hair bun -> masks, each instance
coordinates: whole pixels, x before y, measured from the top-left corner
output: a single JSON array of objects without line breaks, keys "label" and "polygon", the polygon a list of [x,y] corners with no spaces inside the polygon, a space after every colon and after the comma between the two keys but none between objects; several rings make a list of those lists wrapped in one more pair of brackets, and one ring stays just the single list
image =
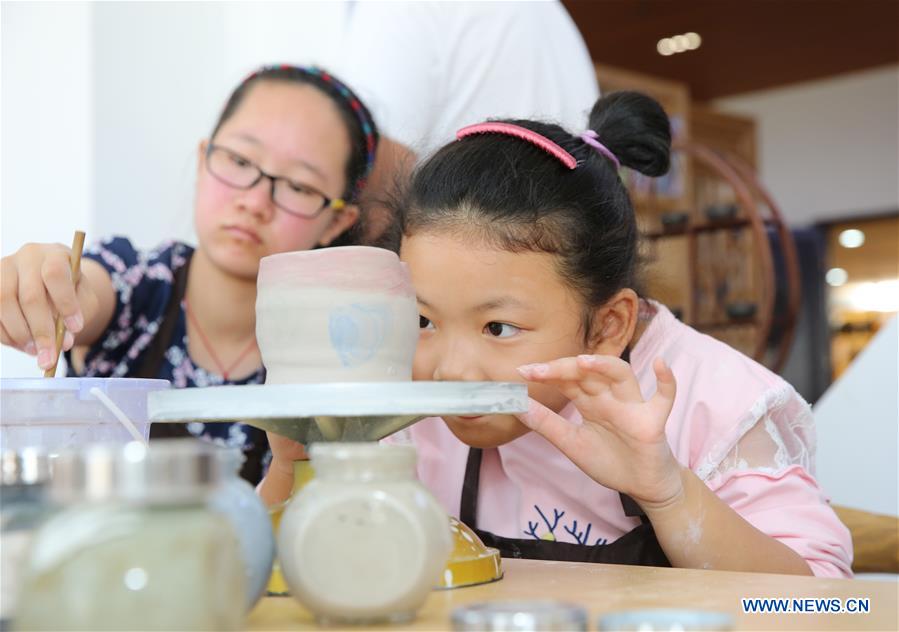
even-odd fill
[{"label": "hair bun", "polygon": [[620,91],[599,99],[590,111],[588,128],[596,132],[601,142],[617,157],[621,164],[649,176],[662,176],[669,170],[671,140],[670,121],[660,104],[655,100],[641,93],[630,91]]}]

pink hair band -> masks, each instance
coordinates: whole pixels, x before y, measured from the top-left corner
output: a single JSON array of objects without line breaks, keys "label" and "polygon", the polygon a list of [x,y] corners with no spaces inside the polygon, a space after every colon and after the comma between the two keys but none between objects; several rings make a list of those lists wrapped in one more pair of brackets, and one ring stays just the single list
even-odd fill
[{"label": "pink hair band", "polygon": [[524,127],[508,123],[492,122],[485,122],[464,127],[456,132],[456,137],[460,140],[468,136],[478,134],[493,133],[516,137],[526,141],[542,149],[557,159],[568,169],[575,169],[577,165],[576,159],[559,145],[542,135]]},{"label": "pink hair band", "polygon": [[598,134],[592,130],[587,130],[581,134],[581,139],[587,144],[594,148],[600,153],[612,161],[615,165],[617,169],[621,169],[621,165],[615,154],[598,140]]}]

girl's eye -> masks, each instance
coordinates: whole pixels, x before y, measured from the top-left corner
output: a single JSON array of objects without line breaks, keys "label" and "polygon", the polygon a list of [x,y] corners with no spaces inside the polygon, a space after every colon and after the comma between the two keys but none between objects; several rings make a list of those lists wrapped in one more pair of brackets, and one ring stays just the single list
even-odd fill
[{"label": "girl's eye", "polygon": [[520,332],[519,328],[509,324],[494,321],[487,324],[485,330],[492,336],[500,338],[508,338]]},{"label": "girl's eye", "polygon": [[306,186],[302,184],[293,182],[292,181],[288,181],[289,186],[291,190],[295,193],[302,194],[310,194],[311,190]]},{"label": "girl's eye", "polygon": [[419,323],[420,329],[432,329],[433,325],[429,319],[425,317],[420,315],[420,321]]},{"label": "girl's eye", "polygon": [[249,161],[235,154],[230,154],[231,161],[237,166],[242,167],[246,167],[252,165]]}]

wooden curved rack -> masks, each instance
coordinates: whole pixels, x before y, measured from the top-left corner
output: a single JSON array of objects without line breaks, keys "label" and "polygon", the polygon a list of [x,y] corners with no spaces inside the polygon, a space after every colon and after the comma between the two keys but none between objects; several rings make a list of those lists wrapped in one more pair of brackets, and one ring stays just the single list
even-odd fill
[{"label": "wooden curved rack", "polygon": [[[698,235],[706,232],[725,229],[740,229],[750,231],[752,237],[754,266],[761,283],[755,315],[752,319],[710,323],[688,322],[692,327],[721,338],[720,331],[728,327],[751,324],[754,332],[751,348],[745,350],[755,359],[775,371],[781,370],[786,360],[794,337],[800,304],[800,274],[795,243],[775,201],[763,186],[750,166],[735,156],[718,151],[697,141],[679,140],[674,143],[673,150],[689,157],[725,182],[732,189],[740,211],[740,216],[718,222],[697,222],[694,213],[690,215],[684,227],[672,234],[685,236],[687,240],[688,273],[690,277],[690,313],[697,321],[699,293],[697,288],[698,270]],[[777,291],[773,246],[769,236],[769,228],[775,231],[779,237],[786,274],[786,309],[775,322],[775,299]],[[660,239],[671,233],[659,232],[646,235],[649,239]]]},{"label": "wooden curved rack", "polygon": [[761,200],[769,213],[768,224],[777,231],[784,260],[786,276],[786,311],[778,324],[782,327],[775,354],[768,365],[775,371],[779,371],[786,362],[795,336],[801,302],[801,275],[797,249],[792,235],[776,202],[761,182],[753,168],[743,160],[731,153],[721,153],[723,157],[749,185]]}]

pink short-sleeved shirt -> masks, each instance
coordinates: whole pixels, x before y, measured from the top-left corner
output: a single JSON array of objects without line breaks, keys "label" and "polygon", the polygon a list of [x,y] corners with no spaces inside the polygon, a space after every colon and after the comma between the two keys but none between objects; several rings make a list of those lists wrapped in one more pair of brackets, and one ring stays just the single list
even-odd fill
[{"label": "pink short-sleeved shirt", "polygon": [[[818,576],[851,576],[851,539],[814,479],[814,425],[808,404],[782,379],[734,349],[679,322],[663,305],[646,301],[643,316],[651,319],[631,353],[631,364],[646,399],[656,391],[652,360],[659,356],[669,364],[678,382],[677,396],[665,430],[676,459],[696,473],[721,499],[757,528],[797,551]],[[477,513],[479,528],[509,538],[539,538],[590,545],[612,542],[637,526],[640,520],[624,516],[618,492],[599,485],[538,434],[532,432],[499,448],[483,450]],[[462,484],[469,447],[457,440],[440,418],[429,418],[386,440],[392,442],[413,441],[419,452],[418,475],[451,515],[459,516]],[[573,423],[582,423],[580,413],[570,404],[560,413]]]}]

